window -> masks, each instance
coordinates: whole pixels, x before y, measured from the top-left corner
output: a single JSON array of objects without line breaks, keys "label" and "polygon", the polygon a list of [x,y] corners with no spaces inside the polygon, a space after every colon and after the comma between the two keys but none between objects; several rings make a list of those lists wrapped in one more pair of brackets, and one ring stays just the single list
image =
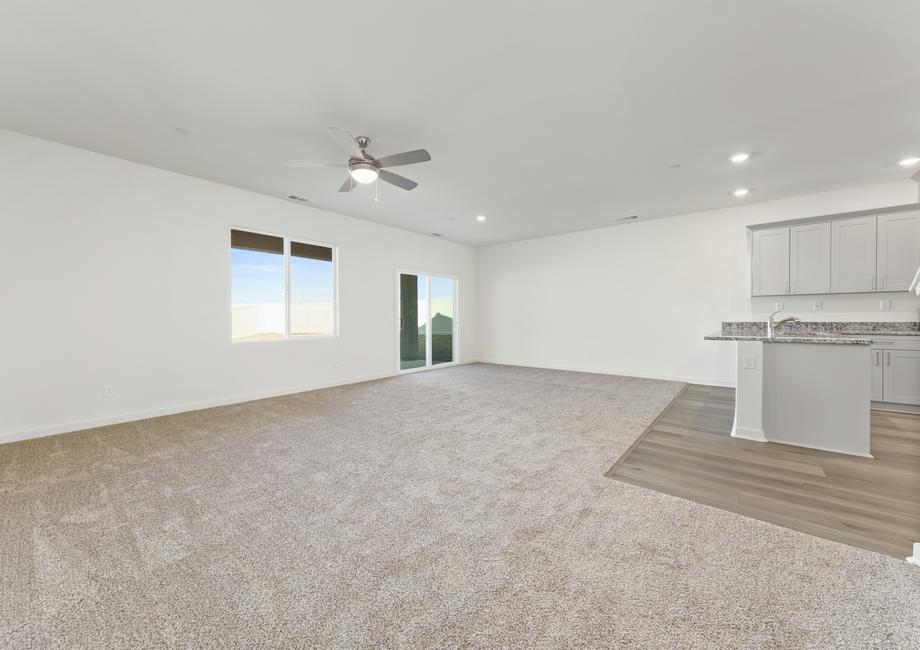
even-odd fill
[{"label": "window", "polygon": [[232,340],[236,341],[315,337],[333,335],[335,331],[335,272],[333,247],[289,239],[284,237],[231,229]]},{"label": "window", "polygon": [[290,244],[290,331],[293,336],[328,335],[333,333],[333,277],[332,248],[293,241]]}]

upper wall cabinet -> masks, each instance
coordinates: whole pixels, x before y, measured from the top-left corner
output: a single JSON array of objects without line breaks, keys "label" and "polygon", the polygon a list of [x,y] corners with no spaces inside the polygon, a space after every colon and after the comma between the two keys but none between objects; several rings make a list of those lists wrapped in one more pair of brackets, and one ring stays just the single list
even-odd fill
[{"label": "upper wall cabinet", "polygon": [[879,215],[877,230],[877,286],[879,291],[903,291],[908,289],[920,265],[920,212]]},{"label": "upper wall cabinet", "polygon": [[876,216],[832,221],[831,224],[831,293],[841,293],[871,292],[876,290]]},{"label": "upper wall cabinet", "polygon": [[752,296],[785,295],[789,290],[789,254],[790,228],[784,227],[766,230],[755,230],[752,234]]},{"label": "upper wall cabinet", "polygon": [[829,222],[790,226],[790,281],[789,294],[813,294],[828,293],[830,289],[830,273],[831,227]]},{"label": "upper wall cabinet", "polygon": [[763,225],[752,227],[752,266],[751,282],[752,296],[909,291],[920,266],[920,203],[880,209],[876,215],[866,211]]}]

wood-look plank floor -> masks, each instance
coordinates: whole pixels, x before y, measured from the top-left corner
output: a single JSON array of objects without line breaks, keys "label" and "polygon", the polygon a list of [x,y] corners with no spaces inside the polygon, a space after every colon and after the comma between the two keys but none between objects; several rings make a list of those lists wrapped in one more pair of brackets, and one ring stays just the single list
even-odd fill
[{"label": "wood-look plank floor", "polygon": [[742,440],[730,437],[734,411],[734,389],[690,385],[607,473],[608,477],[738,513],[800,531],[901,558],[911,554],[912,542],[920,542],[920,415],[873,411],[871,415],[871,450],[874,458],[869,459],[778,444]]}]

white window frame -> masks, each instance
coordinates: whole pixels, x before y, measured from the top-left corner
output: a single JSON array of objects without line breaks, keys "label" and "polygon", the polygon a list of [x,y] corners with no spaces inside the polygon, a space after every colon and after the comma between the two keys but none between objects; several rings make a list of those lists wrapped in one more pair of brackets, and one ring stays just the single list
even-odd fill
[{"label": "white window frame", "polygon": [[[450,366],[459,365],[460,353],[460,279],[456,274],[424,271],[403,267],[396,267],[394,276],[395,288],[395,368],[396,374],[405,374],[433,370]],[[422,275],[426,277],[425,289],[426,295],[426,350],[426,365],[418,368],[401,369],[400,348],[400,278],[401,274]],[[431,277],[451,279],[454,283],[454,315],[452,327],[452,336],[453,352],[452,361],[432,365],[431,308]]]},{"label": "white window frame", "polygon": [[[338,267],[339,253],[337,244],[296,236],[286,236],[251,227],[231,225],[228,231],[228,240],[227,257],[230,282],[228,302],[230,315],[229,332],[231,343],[236,344],[276,343],[290,341],[317,340],[339,338],[339,300]],[[279,238],[283,239],[283,274],[284,332],[282,337],[270,339],[234,339],[232,329],[232,312],[233,298],[232,275],[232,229]],[[290,252],[292,242],[307,244],[330,248],[332,252],[332,334],[307,335],[290,334],[291,325]]]}]

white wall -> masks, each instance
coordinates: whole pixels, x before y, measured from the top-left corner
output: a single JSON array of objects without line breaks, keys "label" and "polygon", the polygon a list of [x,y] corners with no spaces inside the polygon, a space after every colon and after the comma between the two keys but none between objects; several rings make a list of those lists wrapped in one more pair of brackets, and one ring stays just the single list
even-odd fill
[{"label": "white wall", "polygon": [[[722,320],[765,320],[776,299],[750,298],[749,241],[746,225],[917,202],[918,184],[906,180],[649,221],[481,248],[479,252],[479,302],[480,358],[485,361],[673,379],[734,386],[734,344],[703,341],[703,336],[720,328]],[[879,296],[825,296],[823,312],[812,312],[812,297],[783,297],[785,311],[813,320],[920,320],[920,299],[903,294],[881,294],[894,300],[894,311],[879,312]]]},{"label": "white wall", "polygon": [[[23,437],[393,374],[396,367],[395,267],[399,266],[457,275],[460,283],[461,361],[477,358],[475,324],[477,250],[468,247],[5,131],[0,133],[0,442]],[[230,343],[229,228],[233,225],[339,245],[339,338]],[[102,397],[105,384],[114,385],[114,397]]]}]

